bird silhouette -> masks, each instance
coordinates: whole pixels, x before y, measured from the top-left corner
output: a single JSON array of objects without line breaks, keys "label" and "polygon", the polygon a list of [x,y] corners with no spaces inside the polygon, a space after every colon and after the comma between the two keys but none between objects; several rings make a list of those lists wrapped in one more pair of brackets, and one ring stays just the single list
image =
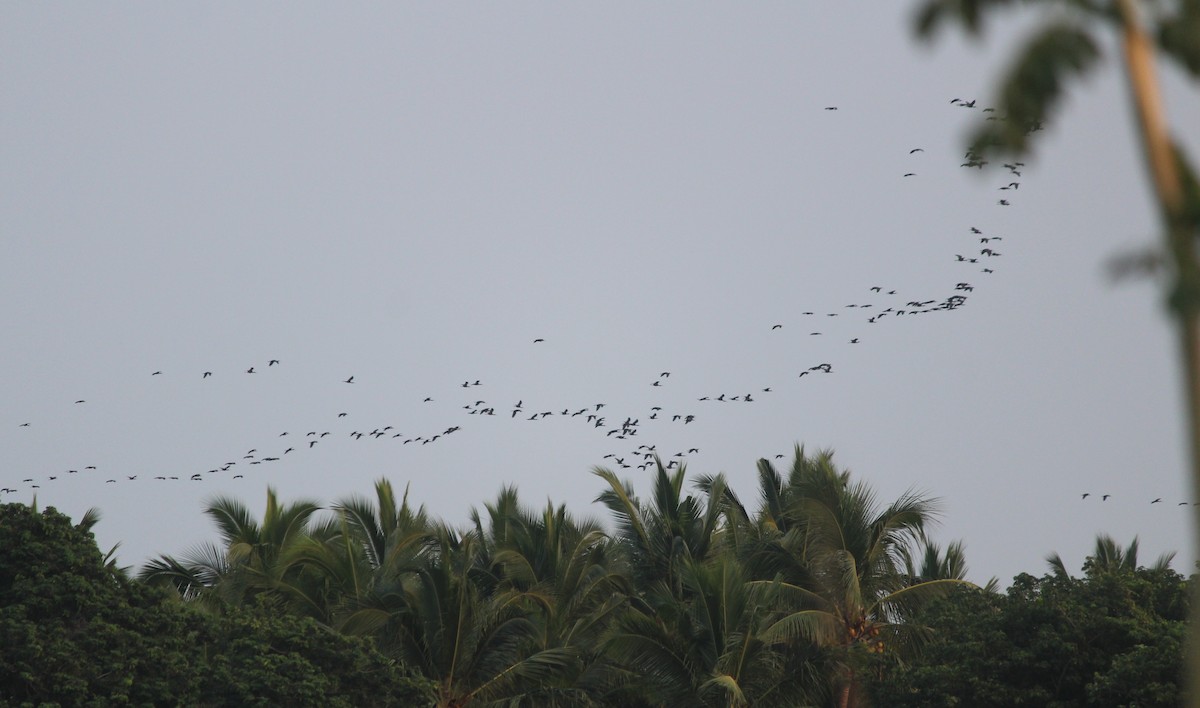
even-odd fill
[{"label": "bird silhouette", "polygon": [[920,148],[914,148],[909,151],[909,154],[913,154],[919,152],[924,152],[924,149]]},{"label": "bird silhouette", "polygon": [[254,367],[251,367],[247,369],[246,373],[252,374],[255,373]]},{"label": "bird silhouette", "polygon": [[280,363],[280,361],[276,359],[272,359],[268,361],[268,366],[271,366],[276,365]]},{"label": "bird silhouette", "polygon": [[343,382],[350,384],[354,383],[354,379],[355,377],[353,375]]},{"label": "bird silhouette", "polygon": [[1090,496],[1090,493],[1084,493],[1081,495],[1081,499],[1086,500],[1087,497]]},{"label": "bird silhouette", "polygon": [[207,378],[213,375],[211,371],[206,371],[204,372],[203,373],[202,378]]},{"label": "bird silhouette", "polygon": [[152,376],[161,375],[162,373],[162,371],[156,371],[151,374]]},{"label": "bird silhouette", "polygon": [[1162,502],[1162,498],[1157,498],[1152,501],[1149,503],[1154,504]]}]

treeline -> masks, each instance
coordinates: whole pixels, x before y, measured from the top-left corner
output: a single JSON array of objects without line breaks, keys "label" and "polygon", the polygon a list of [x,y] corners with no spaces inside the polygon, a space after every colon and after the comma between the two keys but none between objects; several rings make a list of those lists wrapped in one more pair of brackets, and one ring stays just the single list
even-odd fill
[{"label": "treeline", "polygon": [[0,509],[0,695],[15,704],[114,702],[243,705],[630,706],[1177,705],[1187,582],[1162,560],[1151,569],[1137,566],[1136,543],[1125,549],[1103,538],[1078,579],[1058,564],[1044,577],[1019,576],[1005,595],[969,584],[961,544],[940,549],[925,537],[938,509],[934,500],[913,492],[882,506],[868,486],[837,467],[828,452],[808,456],[799,448],[789,471],[758,461],[758,502],[749,509],[719,475],[687,480],[686,470],[656,466],[646,499],[607,469],[594,470],[603,487],[597,499],[613,514],[613,532],[550,504],[539,514],[521,505],[515,489],[505,488],[460,530],[438,522],[379,480],[373,498],[351,497],[323,509],[311,500],[282,504],[271,489],[261,522],[237,499],[214,497],[206,507],[222,538],[183,557],[160,556],[131,580],[102,557],[88,533],[93,517],[74,527],[60,515],[13,504]]}]

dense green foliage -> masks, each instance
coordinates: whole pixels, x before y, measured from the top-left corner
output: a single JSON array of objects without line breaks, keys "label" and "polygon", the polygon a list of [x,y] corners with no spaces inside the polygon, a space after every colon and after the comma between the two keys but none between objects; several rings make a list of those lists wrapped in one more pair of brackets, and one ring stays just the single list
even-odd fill
[{"label": "dense green foliage", "polygon": [[912,492],[884,506],[825,453],[809,456],[800,449],[787,473],[759,461],[759,509],[749,511],[721,476],[698,478],[688,494],[685,470],[657,466],[646,499],[608,470],[596,469],[614,531],[574,518],[561,506],[530,513],[510,487],[472,514],[468,528],[452,529],[396,498],[386,480],[376,484],[375,499],[343,499],[325,516],[314,502],[280,503],[271,490],[261,523],[236,500],[215,497],[207,510],[220,529],[221,542],[179,559],[165,556],[147,565],[136,582],[106,564],[83,523],[11,504],[0,512],[0,696],[12,704],[169,703],[196,705],[679,706],[1043,705],[1165,705],[1176,702],[1186,583],[1162,561],[1151,569],[1137,567],[1136,552],[1102,539],[1083,579],[1071,578],[1058,560],[1047,577],[1019,576],[1005,596],[962,581],[966,568],[961,543],[941,550],[924,538],[937,503]]},{"label": "dense green foliage", "polygon": [[116,703],[175,705],[408,706],[421,704],[424,685],[402,674],[397,664],[372,649],[368,642],[331,633],[311,620],[273,612],[269,606],[232,608],[220,617],[184,605],[169,593],[129,580],[106,565],[89,532],[50,508],[40,514],[26,505],[0,505],[0,672],[0,705],[94,705]]},{"label": "dense green foliage", "polygon": [[871,690],[880,706],[968,706],[1175,706],[1179,704],[1188,589],[1184,578],[1166,567],[1138,568],[1120,564],[1104,565],[1094,555],[1085,565],[1083,578],[1070,577],[1060,567],[1041,578],[1020,574],[1004,595],[963,588],[930,607],[920,619],[934,631],[926,650],[906,662],[880,666]]}]

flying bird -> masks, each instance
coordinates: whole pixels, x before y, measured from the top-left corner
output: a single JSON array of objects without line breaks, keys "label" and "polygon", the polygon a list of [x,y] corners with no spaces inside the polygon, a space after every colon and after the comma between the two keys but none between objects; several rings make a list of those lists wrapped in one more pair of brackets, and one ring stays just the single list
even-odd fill
[{"label": "flying bird", "polygon": [[213,375],[211,371],[205,371],[202,376],[202,378],[207,378]]},{"label": "flying bird", "polygon": [[350,384],[354,383],[354,379],[355,377],[353,375],[343,382]]},{"label": "flying bird", "polygon": [[914,148],[909,151],[909,154],[913,154],[919,152],[924,152],[924,149],[920,148]]}]

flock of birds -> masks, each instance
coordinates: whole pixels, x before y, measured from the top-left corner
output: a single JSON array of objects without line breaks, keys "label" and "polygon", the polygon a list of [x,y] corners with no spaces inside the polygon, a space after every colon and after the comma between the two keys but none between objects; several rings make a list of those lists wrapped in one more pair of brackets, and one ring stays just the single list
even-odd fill
[{"label": "flock of birds", "polygon": [[[722,405],[752,405],[775,393],[780,382],[747,390],[696,392],[691,405],[668,410],[658,405],[616,413],[603,401],[576,401],[567,405],[527,401],[492,401],[478,391],[486,390],[485,382],[469,377],[450,391],[432,392],[421,400],[425,405],[457,394],[461,419],[426,430],[402,429],[393,422],[362,424],[348,411],[331,411],[323,424],[299,430],[284,430],[253,448],[233,452],[217,462],[178,474],[115,474],[91,464],[52,471],[28,472],[0,486],[0,496],[40,490],[78,476],[103,476],[105,484],[200,482],[222,474],[239,481],[263,465],[286,465],[288,461],[315,449],[346,442],[388,442],[400,447],[442,445],[474,421],[494,419],[526,423],[559,419],[587,429],[604,438],[613,448],[602,459],[620,469],[649,470],[660,459],[668,469],[678,466],[687,456],[701,453],[698,445],[685,446],[676,450],[660,449],[653,440],[655,425],[687,426]],[[993,275],[1005,241],[1002,235],[987,233],[974,225],[964,225],[962,251],[946,255],[948,263],[967,272],[937,295],[910,296],[880,283],[864,288],[861,300],[845,304],[839,311],[802,311],[788,329],[799,325],[810,337],[823,337],[833,333],[820,322],[834,322],[830,318],[855,318],[865,329],[845,341],[856,346],[868,338],[869,326],[902,319],[948,313],[964,307],[976,286],[972,280]],[[282,359],[269,359],[237,372],[222,373],[206,370],[189,374],[205,381],[221,375],[269,376],[286,367]],[[814,360],[798,368],[793,383],[835,374],[833,363]],[[996,190],[1015,194],[1021,187],[1023,162],[1005,163],[1006,176]],[[961,168],[982,170],[989,162],[973,152],[966,152]],[[672,371],[662,371],[642,384],[659,389],[670,386]],[[350,387],[361,384],[355,373],[332,379]],[[973,110],[977,103],[953,98],[952,105]],[[769,333],[785,329],[784,322],[763,323]],[[27,428],[53,421],[22,421],[16,427]],[[1012,207],[1012,197],[999,198],[995,206]],[[164,370],[154,370],[149,377],[170,377]],[[546,337],[532,339],[532,347],[546,344]],[[913,159],[925,150],[917,147],[908,150]],[[998,119],[991,108],[983,108],[989,120]],[[905,179],[919,176],[915,171],[902,174]],[[89,405],[86,399],[75,399],[74,405]],[[1100,501],[1107,502],[1113,495],[1103,494]],[[1163,503],[1162,498],[1154,498],[1150,504]],[[1085,502],[1092,493],[1082,493]]]}]

